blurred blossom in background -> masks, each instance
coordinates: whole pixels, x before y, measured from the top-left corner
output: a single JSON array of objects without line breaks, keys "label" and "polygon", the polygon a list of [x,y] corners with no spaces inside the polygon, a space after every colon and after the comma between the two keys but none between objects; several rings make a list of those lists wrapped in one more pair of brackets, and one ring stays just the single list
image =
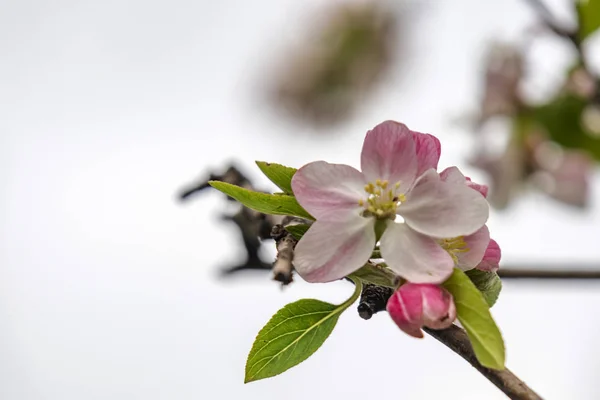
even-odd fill
[{"label": "blurred blossom in background", "polygon": [[[395,119],[418,131],[437,134],[443,145],[441,165],[457,165],[474,180],[490,184],[490,199],[503,211],[494,211],[488,223],[503,251],[503,264],[566,269],[580,264],[600,269],[600,195],[597,78],[600,67],[600,35],[585,39],[585,70],[572,44],[540,27],[540,16],[522,0],[481,2],[477,0],[384,2],[366,1],[139,1],[7,1],[0,6],[0,400],[57,399],[300,399],[313,398],[380,399],[398,396],[408,399],[504,399],[503,395],[470,366],[432,338],[417,340],[404,336],[383,312],[366,322],[350,312],[341,318],[330,340],[307,361],[277,378],[243,385],[245,359],[258,330],[282,305],[300,298],[317,298],[336,303],[348,297],[349,284],[309,285],[298,279],[283,291],[267,274],[242,273],[229,280],[218,279],[219,268],[243,262],[245,254],[237,228],[222,221],[222,214],[235,213],[239,206],[208,190],[183,206],[174,199],[180,187],[234,162],[259,188],[274,189],[254,168],[254,159],[296,166],[320,159],[357,166],[364,133],[382,120]],[[600,282],[507,281],[493,314],[506,340],[508,366],[546,399],[600,399],[600,348],[597,343],[600,320],[592,311],[600,306]],[[565,27],[577,20],[569,0],[546,0],[548,6]],[[259,250],[264,261],[272,258],[275,250],[269,242]],[[471,125],[451,122],[477,109]]]},{"label": "blurred blossom in background", "polygon": [[302,44],[287,49],[274,82],[269,82],[273,105],[286,111],[293,117],[318,125],[329,125],[352,117],[354,109],[369,100],[369,95],[377,83],[381,83],[390,67],[395,66],[394,59],[406,39],[399,28],[405,28],[407,18],[399,12],[399,6],[392,8],[389,3],[377,1],[350,1],[334,3],[330,6],[322,6],[315,18],[306,26],[305,39]]}]

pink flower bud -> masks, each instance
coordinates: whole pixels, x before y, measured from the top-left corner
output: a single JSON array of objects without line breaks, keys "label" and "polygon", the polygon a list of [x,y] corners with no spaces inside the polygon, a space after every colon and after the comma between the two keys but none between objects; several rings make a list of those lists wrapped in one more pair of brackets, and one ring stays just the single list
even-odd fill
[{"label": "pink flower bud", "polygon": [[486,198],[487,198],[488,192],[488,186],[483,184],[479,184],[472,181],[469,177],[465,177],[467,186],[479,192]]},{"label": "pink flower bud", "polygon": [[501,257],[501,250],[499,246],[495,240],[490,239],[489,243],[482,260],[477,266],[476,268],[480,270],[494,272],[498,270]]},{"label": "pink flower bud", "polygon": [[406,283],[399,288],[389,299],[387,305],[387,310],[394,321],[400,329],[409,335],[418,338],[423,338],[423,333],[420,327],[425,326],[434,329],[443,329],[449,327],[456,318],[456,311],[452,295],[442,287],[432,284],[420,284]]}]

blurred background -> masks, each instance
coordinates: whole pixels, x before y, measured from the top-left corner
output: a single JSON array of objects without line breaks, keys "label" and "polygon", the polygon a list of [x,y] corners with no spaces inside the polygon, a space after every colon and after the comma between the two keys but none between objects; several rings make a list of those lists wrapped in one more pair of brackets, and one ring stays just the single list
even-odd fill
[{"label": "blurred background", "polygon": [[[328,342],[306,362],[275,378],[243,385],[245,359],[258,330],[284,304],[308,296],[332,302],[342,302],[352,290],[349,284],[309,285],[298,279],[283,290],[265,273],[241,273],[225,280],[218,275],[221,268],[243,262],[245,255],[236,227],[220,220],[220,215],[237,209],[211,190],[181,205],[176,196],[181,187],[235,162],[258,187],[273,189],[252,162],[260,159],[297,167],[319,158],[357,166],[364,133],[387,118],[405,122],[411,129],[436,134],[442,142],[441,168],[456,164],[475,180],[491,184],[495,207],[488,226],[503,250],[502,265],[559,269],[600,267],[600,177],[593,160],[598,157],[597,114],[594,109],[600,60],[600,35],[586,39],[584,64],[572,43],[548,29],[541,13],[524,0],[443,0],[395,2],[339,1],[174,1],[0,0],[0,400],[50,399],[326,399],[339,396],[348,399],[504,399],[504,395],[463,360],[432,338],[416,340],[401,333],[384,312],[365,322],[352,310],[343,315]],[[546,399],[600,399],[600,313],[600,283],[588,281],[509,280],[492,312],[505,337],[508,367]],[[570,0],[544,0],[562,27],[578,25]],[[275,255],[269,244],[261,250],[266,261]],[[489,99],[490,94],[505,93],[500,99]],[[562,121],[577,121],[563,130]]]}]

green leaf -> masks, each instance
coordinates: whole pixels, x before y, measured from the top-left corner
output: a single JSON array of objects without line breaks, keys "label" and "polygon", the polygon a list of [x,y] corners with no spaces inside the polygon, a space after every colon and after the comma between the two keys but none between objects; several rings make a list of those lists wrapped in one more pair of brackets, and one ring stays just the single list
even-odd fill
[{"label": "green leaf", "polygon": [[256,163],[265,176],[268,178],[276,185],[287,194],[293,194],[291,183],[292,178],[295,173],[297,169],[289,167],[274,163],[270,163],[262,161],[256,161]]},{"label": "green leaf", "polygon": [[490,308],[496,303],[502,288],[502,283],[497,273],[478,270],[473,268],[465,273],[477,288],[483,295]]},{"label": "green leaf", "polygon": [[287,305],[276,313],[258,334],[247,359],[245,374],[245,383],[275,376],[295,366],[308,358],[323,344],[334,328],[341,313],[354,303],[360,295],[362,289],[362,285],[359,280],[354,280],[355,290],[353,294],[347,301],[339,306],[313,299],[304,299]]},{"label": "green leaf", "polygon": [[358,270],[352,273],[351,276],[359,279],[365,283],[369,283],[374,284],[379,286],[383,286],[395,289],[396,287],[396,275],[390,270],[384,266],[377,264],[378,265],[369,263],[366,264]]},{"label": "green leaf", "polygon": [[238,201],[248,208],[267,214],[297,216],[303,218],[314,220],[312,216],[301,207],[293,196],[285,195],[278,195],[256,192],[227,183],[219,181],[209,181],[210,185]]},{"label": "green leaf", "polygon": [[600,28],[600,0],[579,0],[576,5],[579,22],[579,40],[582,41]]},{"label": "green leaf", "polygon": [[289,225],[285,226],[285,230],[289,232],[295,239],[300,240],[305,233],[309,229],[310,225],[304,224],[295,224],[293,225]]},{"label": "green leaf", "polygon": [[562,94],[543,105],[531,108],[527,114],[520,117],[528,123],[540,124],[549,135],[552,140],[567,148],[578,149],[582,149],[586,151],[597,160],[600,160],[600,137],[596,136],[585,128],[582,123],[582,115],[587,105],[587,100],[578,97],[573,95]]},{"label": "green leaf", "polygon": [[458,318],[468,335],[476,355],[480,363],[484,366],[493,369],[504,369],[505,357],[505,350],[502,336],[489,311],[489,308],[482,294],[475,286],[464,272],[455,268],[453,274],[443,285],[453,296],[457,311]]}]

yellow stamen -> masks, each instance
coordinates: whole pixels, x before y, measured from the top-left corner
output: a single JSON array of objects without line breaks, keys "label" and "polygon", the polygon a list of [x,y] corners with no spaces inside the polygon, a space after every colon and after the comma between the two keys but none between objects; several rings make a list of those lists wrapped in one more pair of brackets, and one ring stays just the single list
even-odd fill
[{"label": "yellow stamen", "polygon": [[458,237],[445,239],[440,240],[439,242],[442,248],[447,251],[453,260],[455,264],[458,264],[458,254],[467,252],[471,249],[468,248],[463,236]]},{"label": "yellow stamen", "polygon": [[390,188],[390,184],[388,180],[375,179],[376,180],[365,185],[364,189],[367,194],[367,197],[358,201],[359,206],[365,208],[365,216],[374,216],[379,219],[390,219],[394,220],[396,217],[396,209],[400,200],[404,200],[406,198],[402,195],[396,195],[396,191],[400,186],[400,182],[395,183],[393,187]]}]

